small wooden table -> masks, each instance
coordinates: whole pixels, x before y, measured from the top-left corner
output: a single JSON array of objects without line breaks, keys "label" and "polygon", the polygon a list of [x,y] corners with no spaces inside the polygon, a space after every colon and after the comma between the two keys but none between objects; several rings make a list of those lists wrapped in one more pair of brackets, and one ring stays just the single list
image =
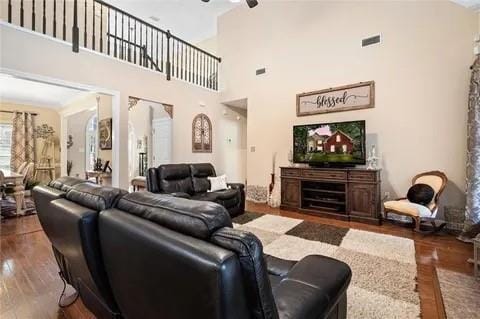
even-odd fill
[{"label": "small wooden table", "polygon": [[16,203],[16,215],[23,215],[26,207],[25,205],[24,194],[25,189],[23,184],[24,178],[23,174],[18,174],[18,173],[5,170],[4,172],[5,180],[4,178],[5,183],[12,183],[16,186],[14,186],[14,191],[13,195]]},{"label": "small wooden table", "polygon": [[103,185],[103,180],[107,179],[111,179],[111,174],[110,172],[98,171],[86,171],[86,176],[85,176],[87,180],[93,177],[94,179],[95,177],[96,184]]},{"label": "small wooden table", "polygon": [[146,177],[144,176],[136,176],[131,180],[131,184],[133,188],[133,191],[137,191],[141,189],[145,189],[146,187]]}]

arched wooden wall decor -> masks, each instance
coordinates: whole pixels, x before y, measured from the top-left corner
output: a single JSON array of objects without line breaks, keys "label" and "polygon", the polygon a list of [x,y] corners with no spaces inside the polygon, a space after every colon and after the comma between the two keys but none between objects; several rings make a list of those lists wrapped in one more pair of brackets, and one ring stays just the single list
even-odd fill
[{"label": "arched wooden wall decor", "polygon": [[197,115],[193,120],[192,125],[192,152],[197,153],[212,153],[212,125],[210,120],[207,115],[202,113]]}]

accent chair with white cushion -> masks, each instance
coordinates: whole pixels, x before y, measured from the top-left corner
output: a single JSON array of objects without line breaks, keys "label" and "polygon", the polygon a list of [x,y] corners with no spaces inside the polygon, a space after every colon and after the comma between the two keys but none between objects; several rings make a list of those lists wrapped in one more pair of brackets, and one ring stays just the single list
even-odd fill
[{"label": "accent chair with white cushion", "polygon": [[429,171],[416,175],[412,180],[412,185],[419,184],[424,184],[428,185],[433,189],[434,193],[433,199],[426,205],[422,205],[410,202],[407,198],[401,198],[391,201],[384,202],[384,215],[386,220],[389,213],[392,213],[405,216],[412,218],[415,224],[415,230],[420,232],[420,226],[422,222],[430,222],[433,227],[433,231],[437,231],[444,227],[444,223],[438,226],[435,223],[435,219],[438,212],[438,200],[446,185],[448,180],[445,174],[439,171]]}]

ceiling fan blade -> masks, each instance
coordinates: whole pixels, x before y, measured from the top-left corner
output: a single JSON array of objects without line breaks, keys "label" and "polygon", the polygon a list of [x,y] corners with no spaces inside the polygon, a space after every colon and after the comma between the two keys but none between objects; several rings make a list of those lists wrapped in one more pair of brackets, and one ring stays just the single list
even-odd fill
[{"label": "ceiling fan blade", "polygon": [[256,0],[246,0],[247,3],[250,8],[252,8],[258,5],[258,1]]}]

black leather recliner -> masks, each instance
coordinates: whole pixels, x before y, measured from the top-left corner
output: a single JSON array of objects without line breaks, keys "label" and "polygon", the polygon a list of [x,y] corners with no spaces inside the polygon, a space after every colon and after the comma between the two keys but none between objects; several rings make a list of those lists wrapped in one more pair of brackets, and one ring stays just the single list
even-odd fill
[{"label": "black leather recliner", "polygon": [[264,256],[261,242],[251,233],[233,229],[229,214],[223,207],[215,203],[190,200],[145,192],[136,192],[122,197],[115,208],[101,212],[99,220],[100,239],[106,271],[116,300],[123,316],[127,318],[177,318],[239,319],[254,318],[263,319],[288,318],[295,319],[346,318],[346,292],[351,276],[351,269],[344,263],[324,256],[309,256],[297,262],[283,260],[269,256]]},{"label": "black leather recliner", "polygon": [[74,284],[69,276],[69,272],[66,268],[67,264],[63,255],[57,250],[53,244],[56,239],[55,235],[58,233],[58,227],[62,227],[56,224],[55,220],[48,215],[52,213],[51,202],[56,199],[63,198],[65,197],[67,191],[77,184],[85,183],[86,181],[82,179],[66,176],[68,177],[61,177],[55,180],[49,182],[48,186],[39,186],[34,189],[32,193],[35,203],[40,223],[45,232],[52,242],[52,246],[53,252],[63,277],[70,285]]},{"label": "black leather recliner", "polygon": [[51,243],[63,278],[76,289],[86,307],[99,318],[114,318],[119,316],[118,308],[113,298],[109,283],[104,269],[98,234],[97,224],[99,212],[113,206],[120,197],[124,195],[126,191],[113,188],[103,187],[77,179],[65,178],[55,181],[46,186],[38,186],[33,189],[33,196],[40,221],[45,232]]},{"label": "black leather recliner", "polygon": [[208,177],[215,177],[216,173],[212,164],[208,163],[197,163],[195,164],[172,164],[162,165],[157,168],[149,168],[147,175],[147,191],[154,193],[159,193],[170,194],[177,197],[202,201],[208,201],[215,202],[225,207],[232,217],[243,214],[245,210],[245,197],[244,184],[238,183],[227,183],[229,189],[212,192],[209,192],[210,184]]}]

